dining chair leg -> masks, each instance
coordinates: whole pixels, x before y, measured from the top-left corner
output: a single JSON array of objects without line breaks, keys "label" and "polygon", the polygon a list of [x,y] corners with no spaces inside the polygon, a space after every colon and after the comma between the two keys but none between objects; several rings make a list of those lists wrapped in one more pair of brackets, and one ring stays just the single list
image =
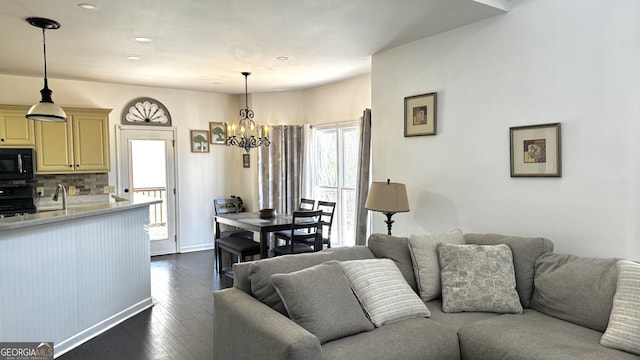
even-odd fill
[{"label": "dining chair leg", "polygon": [[216,245],[215,247],[217,248],[215,250],[216,254],[215,258],[216,260],[216,264],[217,272],[220,273],[222,268],[222,263],[221,265],[222,259],[221,249],[220,247]]}]

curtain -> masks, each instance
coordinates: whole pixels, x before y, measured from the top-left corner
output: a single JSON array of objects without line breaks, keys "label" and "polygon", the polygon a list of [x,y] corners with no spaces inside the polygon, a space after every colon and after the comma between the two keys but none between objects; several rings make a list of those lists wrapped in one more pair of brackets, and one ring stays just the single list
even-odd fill
[{"label": "curtain", "polygon": [[313,129],[311,125],[304,125],[303,159],[303,164],[301,182],[301,197],[309,199],[315,199],[313,175],[314,174],[313,170],[315,167],[315,159],[313,155],[313,152],[315,144],[314,140]]},{"label": "curtain", "polygon": [[301,196],[301,192],[304,152],[304,126],[288,126],[274,126],[270,131],[271,146],[260,146],[258,153],[258,192],[260,208],[273,208],[279,213],[290,213],[297,208]]},{"label": "curtain", "polygon": [[356,226],[355,231],[356,241],[356,245],[366,245],[367,238],[368,216],[368,211],[364,207],[369,191],[371,156],[371,109],[365,109],[361,120],[360,147],[360,156],[358,162],[358,174],[356,187],[357,191],[356,198]]}]

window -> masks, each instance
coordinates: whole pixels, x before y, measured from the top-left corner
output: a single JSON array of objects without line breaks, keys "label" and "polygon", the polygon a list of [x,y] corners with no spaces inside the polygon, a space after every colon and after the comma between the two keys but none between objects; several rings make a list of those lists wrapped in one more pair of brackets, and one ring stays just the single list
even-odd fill
[{"label": "window", "polygon": [[315,199],[336,202],[336,209],[334,217],[331,238],[332,246],[342,246],[355,245],[355,215],[356,193],[359,135],[359,129],[356,122],[320,126],[314,127],[313,136],[313,154],[315,165],[313,169],[313,190]]}]

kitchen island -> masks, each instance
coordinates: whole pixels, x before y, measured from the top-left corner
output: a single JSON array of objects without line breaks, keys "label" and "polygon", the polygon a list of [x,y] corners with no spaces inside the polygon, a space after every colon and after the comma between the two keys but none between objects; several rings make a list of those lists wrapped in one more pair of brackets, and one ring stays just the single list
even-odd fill
[{"label": "kitchen island", "polygon": [[0,342],[54,342],[54,357],[58,357],[77,346],[153,305],[151,296],[149,240],[145,227],[149,221],[149,206],[162,201],[157,199],[137,198],[132,200],[103,203],[0,219]]}]

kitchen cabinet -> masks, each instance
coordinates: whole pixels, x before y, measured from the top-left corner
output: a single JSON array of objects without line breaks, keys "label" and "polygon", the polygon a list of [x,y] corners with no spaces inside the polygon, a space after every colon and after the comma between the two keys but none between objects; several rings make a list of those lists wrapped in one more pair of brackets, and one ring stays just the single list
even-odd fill
[{"label": "kitchen cabinet", "polygon": [[25,118],[25,116],[29,108],[28,106],[4,105],[0,105],[0,147],[35,147],[34,132],[34,122]]},{"label": "kitchen cabinet", "polygon": [[108,126],[110,109],[88,109],[63,107],[68,117],[67,122],[44,122],[36,121],[35,126],[36,152],[36,170],[37,174],[52,173],[58,174],[65,173],[93,173],[108,172],[110,168],[109,137]]}]

